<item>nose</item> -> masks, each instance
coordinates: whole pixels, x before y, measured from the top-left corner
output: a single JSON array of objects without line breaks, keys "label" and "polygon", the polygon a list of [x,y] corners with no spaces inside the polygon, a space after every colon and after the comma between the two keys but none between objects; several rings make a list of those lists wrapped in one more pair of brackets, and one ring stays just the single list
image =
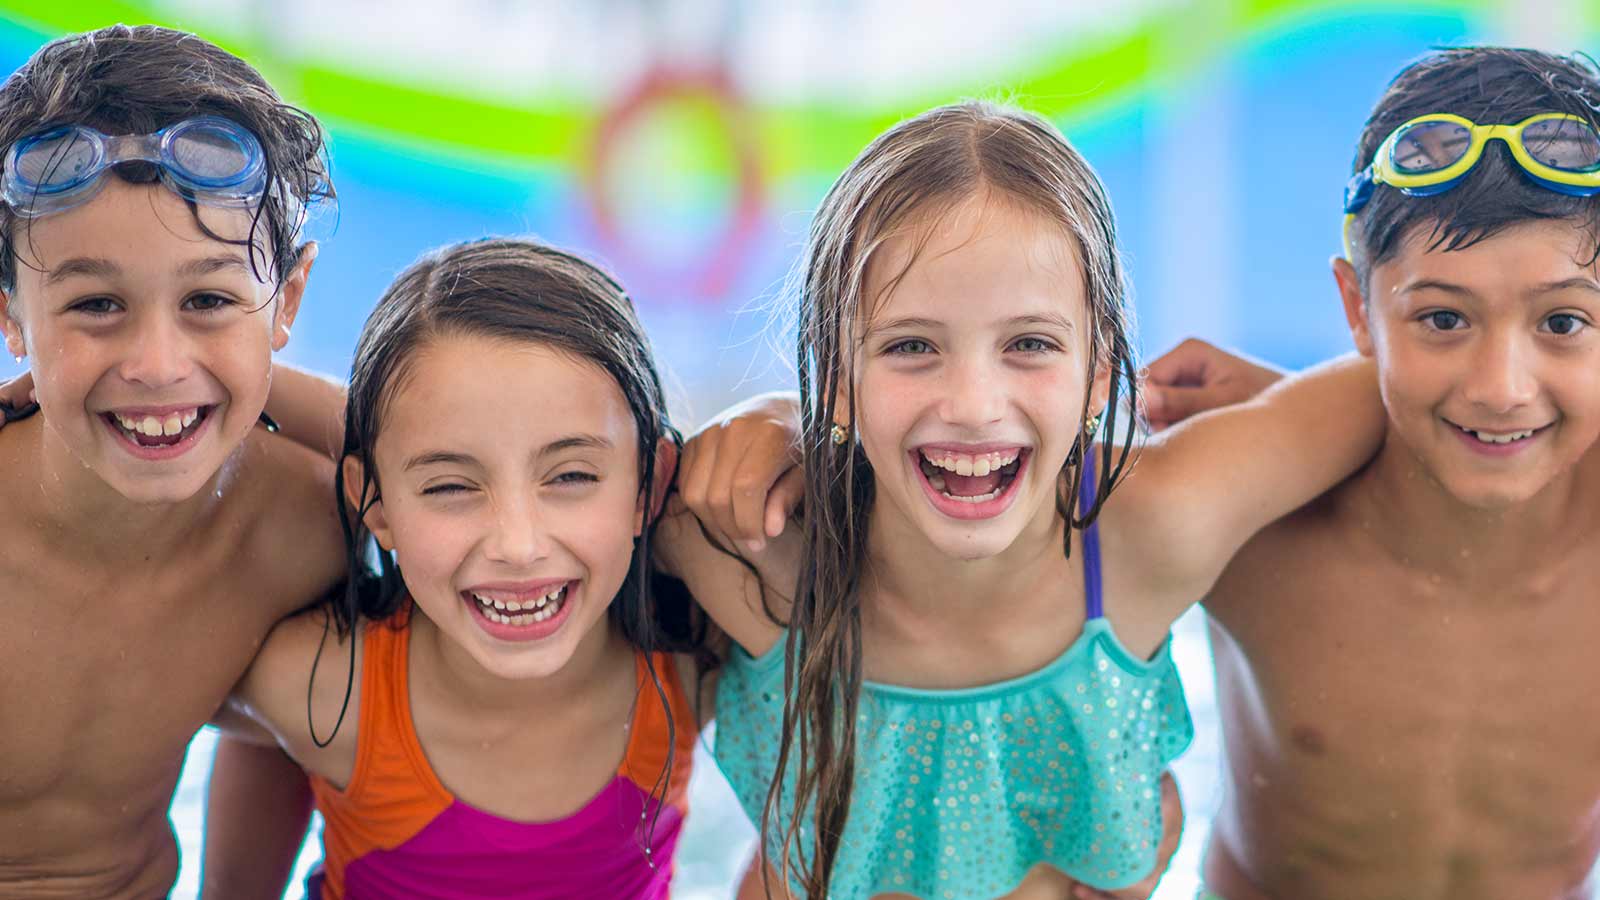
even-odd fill
[{"label": "nose", "polygon": [[518,497],[496,501],[491,531],[484,544],[484,555],[492,561],[515,567],[526,567],[550,556],[552,542],[544,514],[530,498]]},{"label": "nose", "polygon": [[1505,413],[1532,402],[1538,393],[1538,380],[1532,368],[1535,358],[1534,353],[1517,334],[1489,335],[1480,342],[1465,383],[1464,393],[1467,401],[1492,413]]},{"label": "nose", "polygon": [[950,363],[941,385],[944,396],[941,405],[941,417],[949,424],[967,427],[982,427],[998,421],[1003,415],[1006,405],[1002,378],[990,360],[979,358],[971,358]]},{"label": "nose", "polygon": [[189,341],[177,324],[159,316],[147,316],[131,336],[130,345],[121,366],[121,376],[129,382],[159,388],[180,382],[189,376],[193,368],[192,349]]}]

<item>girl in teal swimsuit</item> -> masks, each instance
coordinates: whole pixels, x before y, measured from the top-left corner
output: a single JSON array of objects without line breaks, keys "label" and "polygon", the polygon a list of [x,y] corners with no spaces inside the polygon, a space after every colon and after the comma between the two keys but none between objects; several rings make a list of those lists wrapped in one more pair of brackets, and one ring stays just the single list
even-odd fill
[{"label": "girl in teal swimsuit", "polygon": [[[1260,526],[1312,499],[1355,469],[1376,450],[1383,422],[1374,377],[1364,361],[1343,360],[1283,384],[1251,403],[1197,418],[1136,450],[1127,410],[1138,387],[1111,209],[1094,171],[1051,125],[1036,116],[987,103],[936,108],[875,139],[834,184],[813,221],[799,292],[800,441],[806,483],[803,524],[728,563],[710,543],[746,547],[707,525],[706,553],[670,560],[736,645],[718,687],[716,757],[763,836],[767,890],[812,898],[1068,897],[1084,886],[1140,898],[1150,891],[1163,830],[1159,779],[1193,733],[1166,641],[1172,621],[1210,587],[1234,551]],[[719,521],[692,487],[684,498],[707,522]],[[691,460],[720,456],[702,444]]]}]

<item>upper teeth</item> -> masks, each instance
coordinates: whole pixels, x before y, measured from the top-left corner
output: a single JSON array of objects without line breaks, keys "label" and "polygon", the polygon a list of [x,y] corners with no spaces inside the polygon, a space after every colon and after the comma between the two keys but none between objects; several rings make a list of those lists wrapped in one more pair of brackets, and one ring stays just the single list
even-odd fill
[{"label": "upper teeth", "polygon": [[933,466],[963,476],[985,476],[1016,461],[1020,450],[1011,450],[975,455],[936,450],[923,450],[923,457]]},{"label": "upper teeth", "polygon": [[[553,605],[562,598],[567,585],[563,584],[553,589],[544,595],[524,602],[495,599],[473,592],[472,597],[483,607],[497,611],[488,614],[494,621],[513,624],[526,624],[547,619],[557,611]],[[531,615],[515,615],[522,612],[531,612]]]},{"label": "upper teeth", "polygon": [[199,412],[198,407],[170,413],[161,419],[151,414],[136,418],[117,413],[112,413],[121,427],[129,431],[150,436],[171,436],[179,433],[197,420]]},{"label": "upper teeth", "polygon": [[1535,430],[1518,431],[1498,434],[1479,430],[1464,429],[1475,436],[1479,440],[1487,443],[1504,444],[1530,437],[1534,434]]}]

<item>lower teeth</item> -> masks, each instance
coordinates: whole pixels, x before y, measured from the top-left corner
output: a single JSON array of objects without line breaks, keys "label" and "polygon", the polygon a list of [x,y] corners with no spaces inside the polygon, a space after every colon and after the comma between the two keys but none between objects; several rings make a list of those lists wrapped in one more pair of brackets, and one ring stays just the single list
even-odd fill
[{"label": "lower teeth", "polygon": [[482,615],[491,621],[501,624],[517,626],[526,626],[547,620],[557,614],[565,601],[565,590],[557,598],[530,612],[510,613],[492,606],[486,605],[480,600],[475,600]]}]

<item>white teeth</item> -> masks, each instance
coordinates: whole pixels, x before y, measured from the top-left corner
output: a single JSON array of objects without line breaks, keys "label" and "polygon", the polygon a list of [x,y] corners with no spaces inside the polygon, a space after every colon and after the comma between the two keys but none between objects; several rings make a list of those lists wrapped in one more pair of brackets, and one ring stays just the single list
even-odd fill
[{"label": "white teeth", "polygon": [[1534,430],[1528,430],[1498,434],[1489,432],[1465,429],[1481,442],[1495,444],[1507,444],[1530,437],[1534,434]]},{"label": "white teeth", "polygon": [[565,595],[566,584],[547,594],[534,600],[523,602],[494,600],[475,593],[469,594],[479,605],[481,612],[490,620],[501,624],[526,625],[544,621],[560,612],[561,602]]},{"label": "white teeth", "polygon": [[955,501],[975,504],[989,501],[998,497],[1001,493],[1000,488],[985,494],[972,496],[962,496],[945,493],[944,496]]},{"label": "white teeth", "polygon": [[160,418],[151,415],[135,418],[116,413],[112,414],[120,426],[127,431],[152,437],[177,435],[196,421],[199,415],[198,407],[181,412],[176,412]]},{"label": "white teeth", "polygon": [[983,476],[1014,463],[1020,454],[1018,450],[971,455],[942,451],[924,451],[922,456],[932,466],[963,476]]}]

